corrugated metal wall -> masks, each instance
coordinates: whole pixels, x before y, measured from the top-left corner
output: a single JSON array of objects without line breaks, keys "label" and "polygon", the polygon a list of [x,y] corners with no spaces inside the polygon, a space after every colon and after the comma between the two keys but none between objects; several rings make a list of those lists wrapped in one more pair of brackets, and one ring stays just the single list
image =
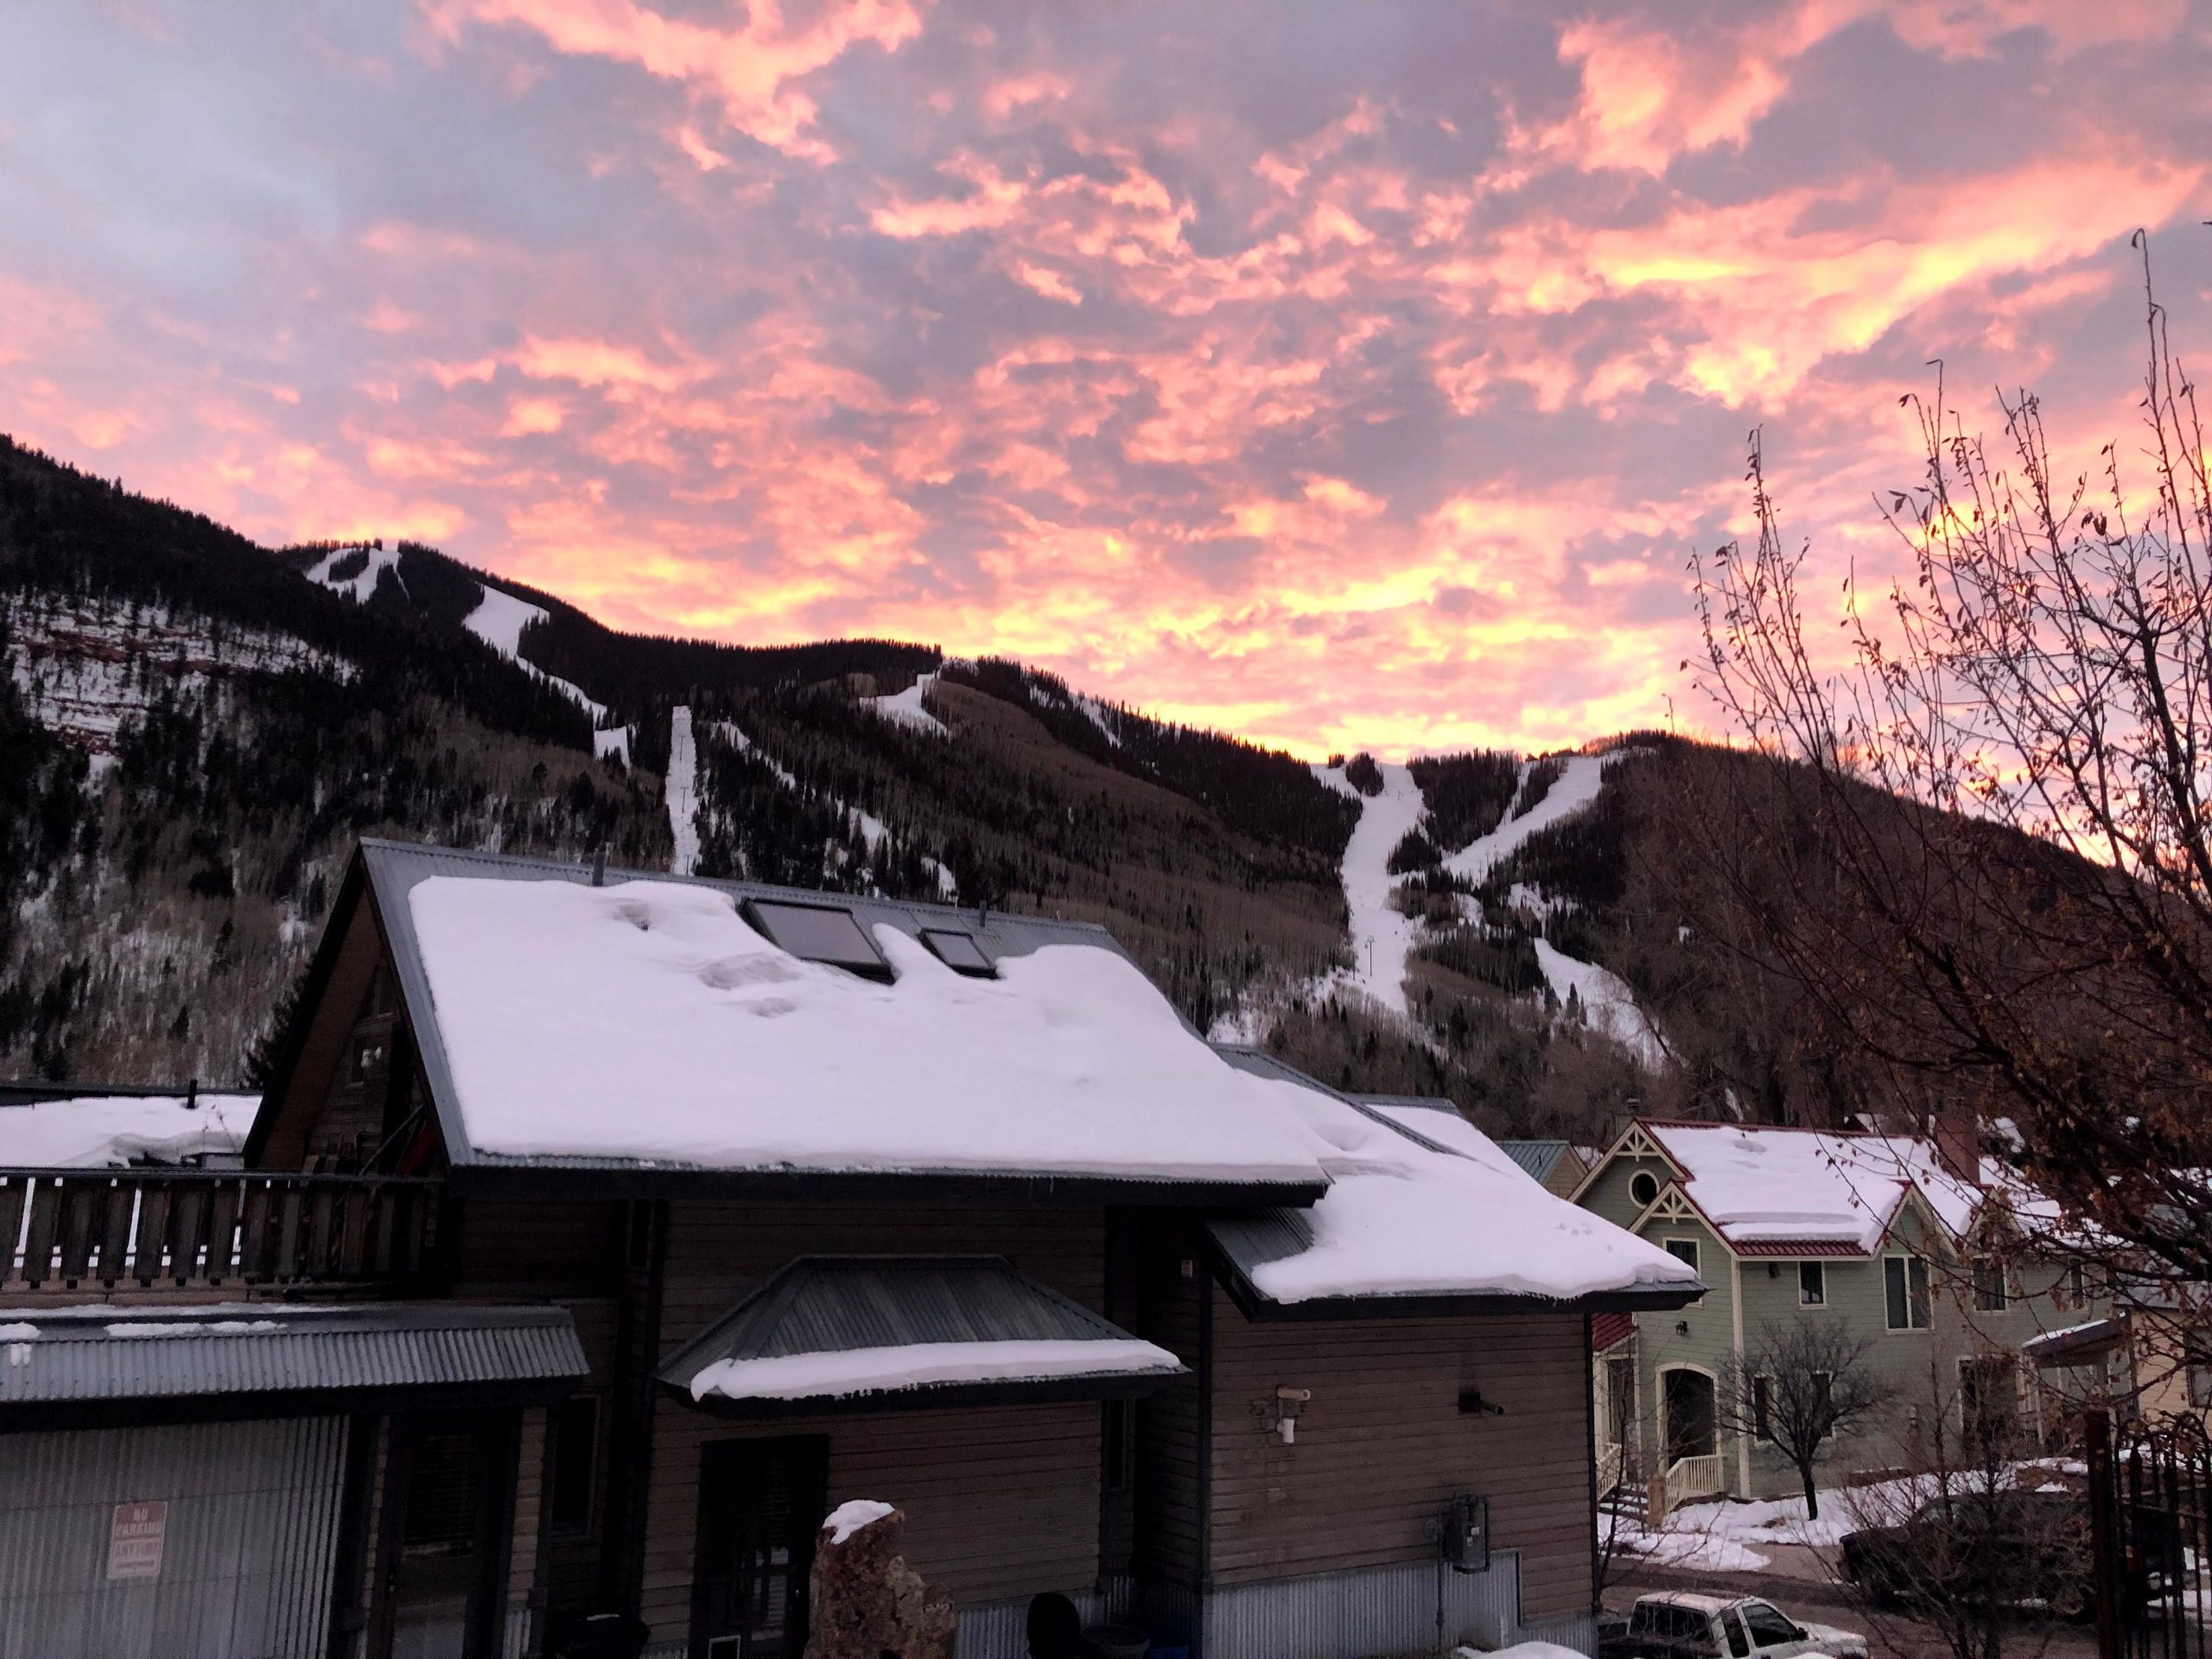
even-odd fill
[{"label": "corrugated metal wall", "polygon": [[[0,1654],[72,1659],[320,1659],[326,1648],[346,1426],[339,1418],[0,1435]],[[167,1504],[158,1578],[110,1580],[109,1547],[115,1506],[151,1501]]]},{"label": "corrugated metal wall", "polygon": [[[1214,1587],[1205,1599],[1204,1659],[1373,1659],[1376,1656],[1431,1652],[1463,1642],[1486,1649],[1508,1644],[1518,1629],[1520,1560],[1516,1552],[1499,1552],[1484,1574],[1438,1573],[1433,1562],[1365,1568]],[[1444,1643],[1437,1642],[1440,1589],[1443,1603]]]}]

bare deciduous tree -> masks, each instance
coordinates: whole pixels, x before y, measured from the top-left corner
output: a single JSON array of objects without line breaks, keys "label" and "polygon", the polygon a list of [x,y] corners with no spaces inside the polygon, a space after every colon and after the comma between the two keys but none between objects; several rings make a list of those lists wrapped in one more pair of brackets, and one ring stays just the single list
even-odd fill
[{"label": "bare deciduous tree", "polygon": [[1870,1363],[1872,1343],[1833,1321],[1764,1324],[1747,1348],[1725,1363],[1715,1394],[1717,1419],[1723,1427],[1773,1448],[1787,1459],[1800,1478],[1809,1519],[1819,1516],[1816,1471],[1840,1441],[1858,1437],[1873,1427],[1895,1397],[1896,1390]]},{"label": "bare deciduous tree", "polygon": [[2164,309],[2148,299],[2143,462],[2124,461],[2116,443],[2070,479],[2054,460],[2037,400],[1999,396],[2007,442],[1993,451],[1936,395],[1918,408],[1923,480],[1879,504],[1903,548],[1907,573],[1872,603],[1847,583],[1840,618],[1850,660],[1829,663],[1807,620],[1802,550],[1787,547],[1754,440],[1749,474],[1759,536],[1695,563],[1704,642],[1700,680],[1751,743],[1791,761],[1777,808],[1743,837],[1821,848],[1823,892],[1738,894],[1751,912],[1749,944],[1920,1105],[1940,1095],[2017,1123],[2026,1175],[2144,1268],[2183,1281],[2212,1277],[2212,492],[2193,390],[2170,346]]},{"label": "bare deciduous tree", "polygon": [[1867,1600],[1871,1634],[1892,1651],[1916,1656],[1925,1651],[1925,1632],[1932,1628],[1953,1659],[2001,1659],[2005,1651],[2041,1650],[2052,1638],[2050,1624],[2033,1616],[2048,1611],[2077,1617],[2093,1604],[2087,1501],[2045,1466],[2016,1463],[2016,1440],[1975,1408],[1970,1398],[1932,1366],[1925,1388],[1900,1417],[1891,1478],[1853,1491],[1850,1498],[1860,1528],[1845,1536],[1835,1567]]}]

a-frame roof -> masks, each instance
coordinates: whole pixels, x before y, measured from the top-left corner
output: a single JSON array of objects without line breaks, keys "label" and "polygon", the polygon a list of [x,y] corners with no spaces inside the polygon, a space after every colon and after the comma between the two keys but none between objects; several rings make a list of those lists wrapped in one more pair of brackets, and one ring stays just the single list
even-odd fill
[{"label": "a-frame roof", "polygon": [[[1311,1202],[1327,1185],[1310,1138],[1206,1049],[1103,929],[1088,924],[666,874],[606,871],[602,893],[586,867],[369,839],[351,867],[246,1152],[252,1162],[266,1150],[321,989],[331,982],[347,931],[371,921],[405,1008],[445,1154],[457,1181],[528,1173],[539,1186],[566,1175],[603,1194],[705,1179],[730,1188],[873,1193],[914,1181],[1029,1189],[1038,1198],[1201,1205]],[[456,1039],[474,1058],[480,1091],[489,1053],[545,1082],[551,1115],[567,1077],[515,1043],[513,995],[486,1014],[480,993],[514,992],[517,982],[549,988],[543,1035],[608,1073],[611,1045],[632,1044],[636,1072],[578,1145],[514,1147],[483,1133],[493,1116],[464,1098]],[[739,918],[741,906],[835,906],[881,946],[912,941],[894,983],[874,984],[791,957]],[[808,995],[850,1014],[849,1028],[816,1020],[836,1039],[817,1045],[820,1090],[783,1089],[759,1109],[772,1120],[753,1152],[730,1125],[769,1093],[754,1057],[792,1029],[773,1019]],[[992,1033],[1038,1033],[1089,1052],[1114,1089],[1033,1090],[1015,1104],[1008,1091],[1052,1057],[991,1052]],[[879,1056],[883,1129],[915,1138],[915,1155],[870,1158],[867,1122],[834,1122],[841,1084],[849,1118],[872,1103],[854,1101],[855,1065]],[[964,932],[1000,969],[997,983],[960,977],[920,940],[936,929]],[[669,1024],[658,1034],[626,1028],[608,995],[637,990],[624,963],[652,978],[646,1001],[670,1000]],[[1048,975],[1022,963],[1049,946],[1079,946],[1077,989],[1055,980],[1042,1013],[1020,1003]],[[673,950],[688,944],[714,957],[688,976],[637,950],[648,927]],[[669,1049],[696,1039],[716,1069],[670,1071]],[[939,1057],[892,1052],[939,1035],[986,1039]],[[694,1098],[683,1134],[668,1129],[669,1096],[688,1089]],[[1116,1002],[1090,1020],[1080,988],[1094,982]],[[644,906],[634,928],[600,925],[625,906]],[[499,1121],[509,1130],[540,1103],[525,1099]],[[826,1124],[818,1157],[805,1140],[807,1124]]]}]

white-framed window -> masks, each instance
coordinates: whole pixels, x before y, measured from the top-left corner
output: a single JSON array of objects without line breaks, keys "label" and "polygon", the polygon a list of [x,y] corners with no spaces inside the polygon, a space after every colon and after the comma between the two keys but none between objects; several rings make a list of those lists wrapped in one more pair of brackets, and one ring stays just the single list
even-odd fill
[{"label": "white-framed window", "polygon": [[1762,1440],[1769,1438],[1771,1433],[1771,1414],[1773,1379],[1764,1374],[1753,1376],[1751,1401],[1754,1437]]},{"label": "white-framed window", "polygon": [[2004,1312],[2008,1306],[2009,1298],[2004,1264],[1999,1258],[1989,1255],[1976,1257],[1973,1268],[1974,1306],[1978,1312]]},{"label": "white-framed window", "polygon": [[1890,1332],[1929,1330],[1931,1323],[1931,1302],[1929,1266],[1925,1259],[1916,1255],[1894,1255],[1884,1257],[1885,1325]]},{"label": "white-framed window", "polygon": [[1798,1263],[1799,1302],[1802,1307],[1824,1307],[1827,1304],[1825,1283],[1825,1263],[1819,1261],[1804,1261]]},{"label": "white-framed window", "polygon": [[1656,1176],[1649,1171],[1638,1171],[1631,1177],[1629,1190],[1631,1200],[1640,1207],[1647,1207],[1656,1200],[1660,1189],[1660,1183]]},{"label": "white-framed window", "polygon": [[1668,1252],[1701,1274],[1700,1243],[1694,1239],[1677,1238],[1666,1241],[1664,1247]]}]

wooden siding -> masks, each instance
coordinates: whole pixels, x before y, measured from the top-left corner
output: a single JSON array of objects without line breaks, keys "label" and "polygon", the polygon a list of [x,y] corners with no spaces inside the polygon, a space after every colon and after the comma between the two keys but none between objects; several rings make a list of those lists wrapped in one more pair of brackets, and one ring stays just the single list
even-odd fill
[{"label": "wooden siding", "polygon": [[518,1440],[508,1578],[508,1605],[543,1606],[537,1584],[543,1493],[548,1413],[543,1407],[531,1407],[522,1412]]},{"label": "wooden siding", "polygon": [[[1218,1290],[1214,1293],[1211,1578],[1220,1584],[1433,1559],[1435,1546],[1422,1531],[1455,1491],[1488,1497],[1494,1549],[1521,1552],[1523,1618],[1530,1622],[1588,1611],[1592,1592],[1591,1440],[1582,1317],[1575,1315],[1331,1322],[1249,1323]],[[1277,1386],[1311,1389],[1293,1445],[1284,1446],[1271,1427]],[[1503,1415],[1461,1415],[1457,1400],[1469,1388],[1503,1408]]]},{"label": "wooden siding", "polygon": [[516,1201],[471,1198],[457,1203],[458,1236],[454,1252],[454,1295],[487,1300],[503,1296],[562,1300],[609,1297],[618,1290],[623,1263],[622,1206],[614,1203]]},{"label": "wooden siding", "polygon": [[906,1556],[916,1570],[963,1603],[1056,1590],[1072,1594],[1091,1589],[1096,1575],[1098,1416],[1096,1406],[1084,1403],[980,1410],[904,1412],[755,1426],[736,1424],[665,1401],[654,1427],[652,1517],[640,1611],[658,1643],[683,1640],[690,1630],[701,1450],[716,1440],[822,1434],[830,1440],[827,1502],[832,1507],[856,1497],[893,1502],[907,1513]]},{"label": "wooden siding", "polygon": [[1207,1268],[1173,1224],[1160,1224],[1147,1243],[1139,1334],[1177,1354],[1192,1371],[1141,1399],[1136,1410],[1135,1565],[1139,1572],[1160,1580],[1195,1588],[1200,1580],[1203,1542],[1199,1522],[1205,1440],[1203,1414]]},{"label": "wooden siding", "polygon": [[[830,1439],[829,1504],[861,1497],[894,1503],[908,1512],[908,1557],[918,1570],[963,1602],[1092,1587],[1099,1571],[1099,1408],[1092,1403],[823,1417],[777,1425],[736,1425],[662,1393],[655,1402],[640,1610],[658,1643],[685,1639],[690,1630],[702,1447],[720,1440],[813,1433]],[[810,1254],[999,1254],[1033,1278],[1094,1309],[1103,1309],[1105,1267],[1103,1211],[930,1206],[865,1206],[776,1202],[671,1204],[660,1351],[669,1354],[792,1257]]]},{"label": "wooden siding", "polygon": [[343,922],[344,931],[324,995],[313,1011],[305,1039],[258,1166],[264,1168],[296,1170],[309,1166],[311,1155],[321,1152],[328,1133],[320,1128],[327,1108],[341,1088],[343,1071],[372,982],[383,964],[385,952],[370,904],[363,897]]}]

